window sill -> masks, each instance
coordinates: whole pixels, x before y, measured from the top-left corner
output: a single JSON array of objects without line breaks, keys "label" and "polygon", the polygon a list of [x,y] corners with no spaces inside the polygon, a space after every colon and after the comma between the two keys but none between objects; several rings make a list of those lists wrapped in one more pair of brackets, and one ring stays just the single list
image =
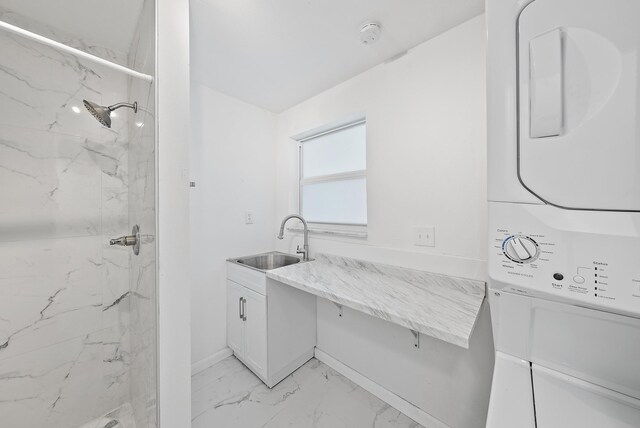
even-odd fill
[{"label": "window sill", "polygon": [[[368,235],[366,229],[358,230],[339,230],[324,228],[318,228],[311,225],[308,230],[309,234],[327,236],[332,236],[349,238],[362,239],[367,239]],[[296,233],[303,233],[304,229],[300,227],[291,227],[286,230]]]}]

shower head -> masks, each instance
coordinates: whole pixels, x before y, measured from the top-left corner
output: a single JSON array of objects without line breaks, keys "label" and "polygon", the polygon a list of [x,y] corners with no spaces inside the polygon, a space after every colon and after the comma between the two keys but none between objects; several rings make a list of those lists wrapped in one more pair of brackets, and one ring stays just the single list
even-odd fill
[{"label": "shower head", "polygon": [[126,103],[118,103],[107,107],[99,105],[90,101],[82,100],[85,107],[94,117],[97,120],[104,126],[111,129],[111,112],[119,108],[124,107],[130,108],[134,110],[134,113],[137,113],[137,101],[132,104]]},{"label": "shower head", "polygon": [[106,107],[100,106],[92,102],[83,99],[83,103],[87,110],[105,127],[110,128],[111,124],[110,110]]}]

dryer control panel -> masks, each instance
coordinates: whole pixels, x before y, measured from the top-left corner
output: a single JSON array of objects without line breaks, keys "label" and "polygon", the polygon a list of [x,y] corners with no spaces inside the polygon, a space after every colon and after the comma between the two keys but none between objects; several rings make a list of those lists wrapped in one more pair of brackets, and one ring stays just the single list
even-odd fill
[{"label": "dryer control panel", "polygon": [[504,239],[502,243],[502,250],[504,255],[511,260],[517,263],[532,263],[536,261],[540,252],[538,243],[532,237],[521,235],[511,235]]},{"label": "dryer control panel", "polygon": [[640,213],[615,213],[560,210],[551,206],[501,203],[492,203],[490,205],[490,224],[489,272],[492,281],[491,288],[526,295],[534,296],[640,317]]}]

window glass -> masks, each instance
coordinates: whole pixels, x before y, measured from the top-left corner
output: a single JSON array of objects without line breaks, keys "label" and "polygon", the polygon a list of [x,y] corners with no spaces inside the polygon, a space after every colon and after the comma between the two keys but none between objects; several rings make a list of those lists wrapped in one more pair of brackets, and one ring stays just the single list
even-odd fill
[{"label": "window glass", "polygon": [[366,126],[365,121],[323,132],[301,141],[300,189],[300,212],[308,222],[350,225],[367,225],[366,169]]},{"label": "window glass", "polygon": [[302,214],[307,221],[325,223],[350,224],[365,225],[367,221],[366,178],[357,178],[344,180],[323,182],[303,185],[301,195],[302,202],[301,207]]},{"label": "window glass", "polygon": [[303,178],[307,178],[362,170],[366,169],[366,125],[362,123],[357,125],[327,133],[304,141],[303,143],[302,170]]}]

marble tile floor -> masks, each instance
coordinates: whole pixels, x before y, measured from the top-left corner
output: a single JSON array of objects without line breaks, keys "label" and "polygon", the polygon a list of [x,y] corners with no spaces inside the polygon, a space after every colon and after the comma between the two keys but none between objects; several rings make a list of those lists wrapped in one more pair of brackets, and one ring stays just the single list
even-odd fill
[{"label": "marble tile floor", "polygon": [[78,428],[136,428],[134,417],[133,409],[130,404],[127,403],[120,407],[95,420],[85,424]]},{"label": "marble tile floor", "polygon": [[391,428],[421,428],[422,426],[371,394],[316,359],[311,360],[270,390],[245,366],[232,356],[192,377],[192,428]]}]

